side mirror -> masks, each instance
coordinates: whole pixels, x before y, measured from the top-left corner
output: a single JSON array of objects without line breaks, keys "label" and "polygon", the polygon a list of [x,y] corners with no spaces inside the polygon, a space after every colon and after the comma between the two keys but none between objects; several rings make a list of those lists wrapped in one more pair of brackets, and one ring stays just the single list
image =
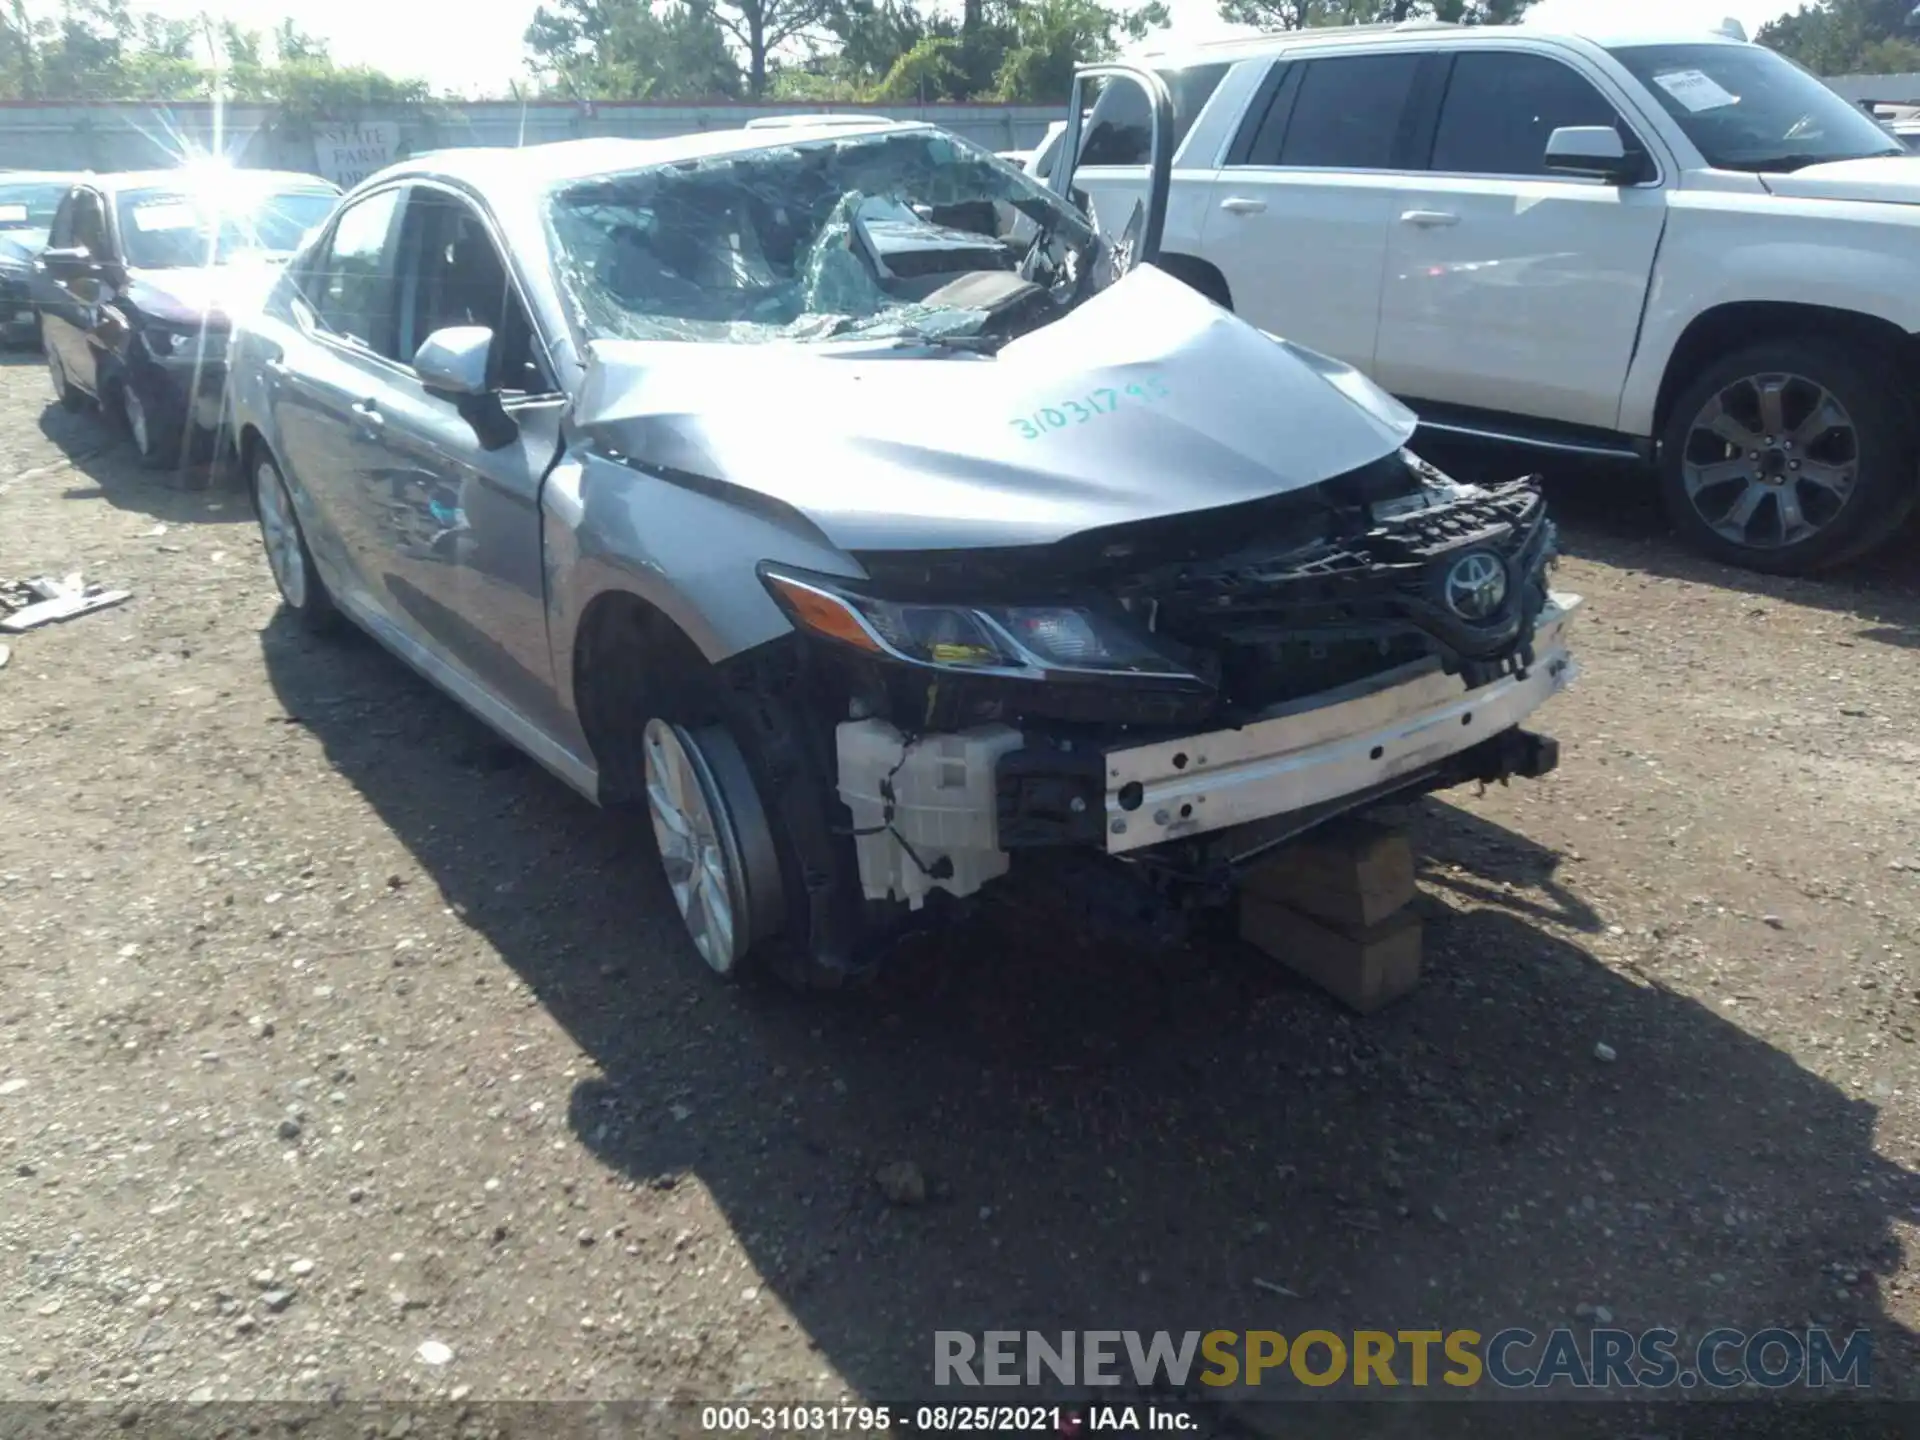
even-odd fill
[{"label": "side mirror", "polygon": [[477,397],[489,394],[488,369],[494,338],[491,328],[476,326],[447,327],[432,333],[419,347],[413,359],[413,368],[427,390],[449,397]]},{"label": "side mirror", "polygon": [[413,367],[427,393],[449,399],[474,432],[484,451],[502,450],[519,436],[518,424],[506,410],[489,377],[490,359],[495,337],[491,328],[478,326],[447,327],[430,334],[414,354]]},{"label": "side mirror", "polygon": [[1545,166],[1551,172],[1597,178],[1616,185],[1634,183],[1644,172],[1643,157],[1629,154],[1618,131],[1613,125],[1559,127],[1552,132],[1546,145]]},{"label": "side mirror", "polygon": [[91,251],[82,245],[71,247],[49,248],[40,252],[39,258],[45,270],[53,275],[70,276],[86,272],[93,268],[95,264]]}]

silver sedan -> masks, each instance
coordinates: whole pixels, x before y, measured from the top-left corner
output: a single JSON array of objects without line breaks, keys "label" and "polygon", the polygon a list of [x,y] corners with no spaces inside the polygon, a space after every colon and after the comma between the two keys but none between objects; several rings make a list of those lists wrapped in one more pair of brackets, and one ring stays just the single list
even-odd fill
[{"label": "silver sedan", "polygon": [[1069,851],[1163,898],[1199,876],[1210,889],[1289,833],[1382,794],[1549,769],[1554,750],[1519,724],[1573,676],[1561,632],[1576,600],[1547,593],[1553,531],[1533,485],[1459,486],[1406,451],[1415,417],[1352,369],[1250,327],[1153,266],[1153,224],[1110,240],[1067,202],[998,157],[930,126],[835,124],[435,155],[387,170],[357,187],[294,261],[234,347],[231,403],[272,569],[287,607],[319,629],[346,616],[591,800],[644,806],[693,948],[723,976],[764,964],[808,984],[863,974],[900,928],[946,915],[1036,850]]}]

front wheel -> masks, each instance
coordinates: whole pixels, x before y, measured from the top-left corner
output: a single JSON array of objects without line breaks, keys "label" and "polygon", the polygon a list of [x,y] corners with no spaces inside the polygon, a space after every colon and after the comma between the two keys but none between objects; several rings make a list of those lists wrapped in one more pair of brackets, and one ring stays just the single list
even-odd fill
[{"label": "front wheel", "polygon": [[1857,558],[1884,542],[1904,522],[1920,492],[1915,416],[1897,386],[1898,370],[1889,356],[1816,338],[1761,343],[1719,358],[1678,398],[1661,441],[1661,488],[1674,525],[1697,549],[1736,566],[1773,574],[1808,574]]},{"label": "front wheel", "polygon": [[185,427],[179,420],[169,415],[164,405],[143,393],[139,384],[130,375],[119,380],[114,392],[122,428],[132,442],[143,466],[154,471],[179,467],[185,459],[183,447]]},{"label": "front wheel", "polygon": [[803,990],[840,989],[869,977],[898,922],[893,907],[863,899],[854,847],[834,790],[831,724],[819,720],[818,701],[802,688],[791,648],[768,646],[713,667],[673,623],[636,605],[605,613],[584,638],[578,701],[599,770],[602,802],[622,808],[644,806],[671,898],[698,958],[717,975],[731,981],[762,974]]},{"label": "front wheel", "polygon": [[78,412],[87,405],[87,395],[74,386],[59,350],[50,344],[46,344],[43,338],[44,352],[46,357],[51,387],[56,401],[64,409],[70,412]]},{"label": "front wheel", "polygon": [[754,945],[779,927],[781,877],[773,837],[749,769],[731,733],[722,723],[693,727],[656,716],[646,723],[641,742],[648,814],[669,889],[696,952],[719,977],[734,979]]}]

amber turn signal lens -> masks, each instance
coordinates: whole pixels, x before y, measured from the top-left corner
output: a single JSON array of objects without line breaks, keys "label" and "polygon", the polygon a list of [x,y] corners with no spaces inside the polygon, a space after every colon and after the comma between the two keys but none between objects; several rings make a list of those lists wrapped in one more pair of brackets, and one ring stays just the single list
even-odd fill
[{"label": "amber turn signal lens", "polygon": [[777,575],[769,575],[768,580],[787,604],[797,622],[813,632],[873,653],[881,653],[882,648],[846,603],[824,592]]}]

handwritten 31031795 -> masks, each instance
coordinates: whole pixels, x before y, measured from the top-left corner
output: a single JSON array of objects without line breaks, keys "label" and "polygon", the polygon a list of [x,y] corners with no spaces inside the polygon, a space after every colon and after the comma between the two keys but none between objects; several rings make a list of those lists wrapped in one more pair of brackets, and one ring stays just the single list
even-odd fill
[{"label": "handwritten 31031795", "polygon": [[1043,407],[1032,414],[1011,419],[1008,423],[1026,440],[1037,440],[1047,433],[1086,424],[1101,416],[1114,413],[1125,405],[1149,404],[1165,398],[1171,393],[1163,380],[1153,377],[1141,382],[1134,382],[1118,387],[1101,387],[1075,398],[1063,399],[1056,405]]}]

